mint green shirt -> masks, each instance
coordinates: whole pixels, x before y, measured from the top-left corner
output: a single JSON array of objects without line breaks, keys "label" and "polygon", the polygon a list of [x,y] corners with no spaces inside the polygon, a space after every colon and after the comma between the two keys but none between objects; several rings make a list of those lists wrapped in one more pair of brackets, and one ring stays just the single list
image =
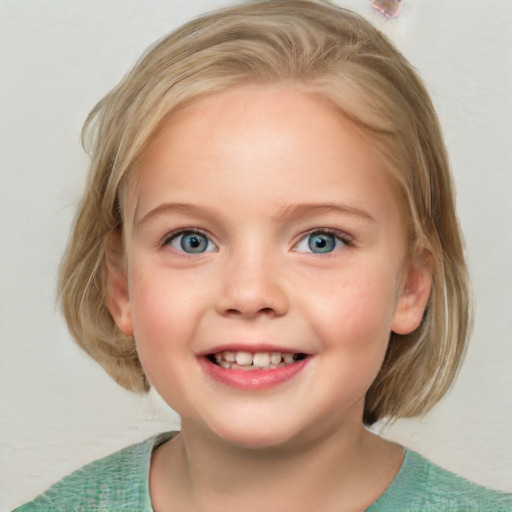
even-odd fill
[{"label": "mint green shirt", "polygon": [[[153,512],[149,492],[148,479],[152,450],[170,438],[173,434],[164,434],[126,448],[114,454],[85,466],[58,482],[33,501],[18,508],[13,512],[85,511],[90,512],[124,511],[135,512]],[[473,511],[494,512],[512,512],[512,494],[501,493],[472,483],[431,463],[415,452],[407,450],[401,467],[392,483],[381,497],[369,508],[366,512],[409,512],[430,511],[469,512]]]}]

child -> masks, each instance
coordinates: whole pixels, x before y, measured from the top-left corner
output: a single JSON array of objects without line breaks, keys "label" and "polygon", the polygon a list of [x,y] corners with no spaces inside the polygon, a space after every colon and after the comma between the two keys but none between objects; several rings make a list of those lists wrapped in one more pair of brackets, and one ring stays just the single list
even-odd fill
[{"label": "child", "polygon": [[194,20],[157,44],[122,82],[96,106],[85,125],[92,158],[91,174],[61,271],[60,292],[65,317],[76,340],[119,384],[134,391],[148,391],[150,383],[182,418],[181,432],[164,434],[84,467],[18,510],[243,511],[404,510],[511,510],[512,497],[474,485],[433,465],[415,453],[374,435],[366,428],[379,420],[423,415],[446,393],[459,367],[470,325],[469,285],[446,153],[433,107],[419,78],[398,51],[362,18],[326,2],[292,0],[249,3]]}]

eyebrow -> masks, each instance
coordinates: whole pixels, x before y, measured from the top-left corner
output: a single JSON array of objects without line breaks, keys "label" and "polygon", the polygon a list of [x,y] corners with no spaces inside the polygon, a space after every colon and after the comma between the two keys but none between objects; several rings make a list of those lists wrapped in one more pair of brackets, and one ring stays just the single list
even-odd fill
[{"label": "eyebrow", "polygon": [[[282,221],[293,220],[298,220],[312,215],[332,212],[357,217],[373,222],[377,222],[375,218],[366,210],[356,207],[343,204],[331,203],[302,203],[294,205],[288,205],[280,209],[276,217]],[[135,222],[135,226],[139,227],[154,218],[165,213],[176,212],[183,212],[190,213],[202,216],[211,216],[214,212],[207,207],[203,207],[188,203],[172,203],[163,203],[152,209],[139,220]]]},{"label": "eyebrow", "polygon": [[376,222],[376,220],[367,210],[353,206],[343,204],[331,203],[303,203],[295,205],[290,205],[283,208],[277,217],[287,220],[288,219],[300,219],[314,214],[331,213],[331,212],[338,213],[345,215],[355,216],[372,222]]},{"label": "eyebrow", "polygon": [[[152,209],[148,212],[140,219],[135,221],[135,226],[138,227],[141,225],[146,223],[152,219],[162,214],[176,211],[180,212],[180,211],[204,215],[209,213],[209,210],[192,204],[186,203],[172,203],[163,203]],[[137,216],[135,213],[135,218]]]}]

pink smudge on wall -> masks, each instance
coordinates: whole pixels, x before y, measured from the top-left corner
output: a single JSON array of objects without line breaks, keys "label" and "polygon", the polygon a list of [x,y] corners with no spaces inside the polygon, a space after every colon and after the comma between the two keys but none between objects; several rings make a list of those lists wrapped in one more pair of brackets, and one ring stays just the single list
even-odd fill
[{"label": "pink smudge on wall", "polygon": [[401,0],[370,0],[371,5],[380,12],[387,17],[392,18],[397,17],[400,11],[401,7]]}]

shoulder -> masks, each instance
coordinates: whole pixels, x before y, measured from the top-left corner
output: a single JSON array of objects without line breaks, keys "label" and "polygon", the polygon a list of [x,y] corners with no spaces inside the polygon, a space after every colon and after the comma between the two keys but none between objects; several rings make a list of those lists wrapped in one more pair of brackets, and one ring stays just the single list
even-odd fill
[{"label": "shoulder", "polygon": [[463,512],[479,511],[494,512],[512,512],[512,494],[496,491],[469,481],[432,463],[417,453],[407,450],[401,469],[384,495],[368,510],[372,512],[440,511]]},{"label": "shoulder", "polygon": [[148,476],[152,450],[162,436],[158,436],[128,447],[104,458],[95,461],[70,474],[52,486],[34,500],[18,508],[13,512],[66,511],[100,511],[123,510],[152,511],[151,507],[148,486]]},{"label": "shoulder", "polygon": [[450,506],[458,510],[475,510],[500,511],[512,512],[512,494],[504,493],[476,484],[460,476],[441,468],[425,459],[417,454],[412,454],[419,459],[418,464],[423,466],[425,473],[426,490],[428,490],[429,499],[434,503],[441,505]]}]

